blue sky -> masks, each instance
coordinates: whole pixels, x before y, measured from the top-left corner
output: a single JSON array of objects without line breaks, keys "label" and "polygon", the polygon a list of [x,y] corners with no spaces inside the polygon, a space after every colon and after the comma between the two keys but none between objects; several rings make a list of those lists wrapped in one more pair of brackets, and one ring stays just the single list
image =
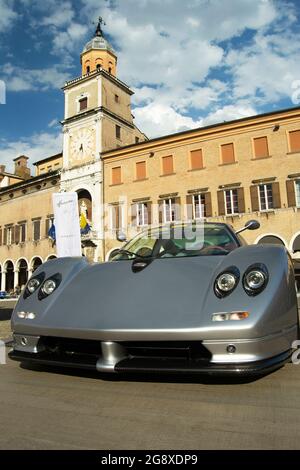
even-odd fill
[{"label": "blue sky", "polygon": [[62,146],[59,121],[63,118],[63,94],[60,89],[66,80],[80,75],[80,52],[93,33],[97,16],[102,15],[106,22],[105,32],[115,48],[119,56],[118,76],[135,90],[133,101],[136,124],[151,137],[300,104],[300,42],[299,1],[277,0],[112,0],[0,0],[0,79],[7,85],[6,104],[0,104],[0,162],[8,165],[20,152],[28,155],[32,162],[60,151]]}]

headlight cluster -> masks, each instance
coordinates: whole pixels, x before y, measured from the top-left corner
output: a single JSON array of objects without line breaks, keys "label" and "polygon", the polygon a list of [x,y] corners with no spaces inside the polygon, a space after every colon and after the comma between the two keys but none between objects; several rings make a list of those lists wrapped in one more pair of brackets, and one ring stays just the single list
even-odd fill
[{"label": "headlight cluster", "polygon": [[39,291],[38,296],[39,300],[42,300],[49,296],[57,289],[60,284],[62,280],[62,276],[61,275],[57,273],[46,280]]},{"label": "headlight cluster", "polygon": [[240,272],[236,267],[232,266],[233,267],[230,267],[225,271],[218,275],[215,282],[214,288],[216,295],[220,298],[222,298],[228,296],[237,286],[239,282],[240,276]]},{"label": "headlight cluster", "polygon": [[[268,282],[269,277],[267,267],[263,264],[255,264],[250,266],[245,272],[243,276],[243,287],[245,291],[249,296],[253,296],[257,295],[264,290]],[[230,267],[217,276],[214,286],[214,290],[218,298],[223,298],[231,294],[238,284],[240,279],[240,271],[235,267]]]},{"label": "headlight cluster", "polygon": [[28,298],[31,295],[40,287],[43,282],[45,278],[45,273],[43,272],[31,278],[28,282],[24,292],[24,299]]},{"label": "headlight cluster", "polygon": [[57,289],[61,282],[62,276],[58,273],[45,280],[46,274],[43,272],[38,275],[33,277],[28,281],[24,294],[24,299],[28,298],[31,295],[38,290],[38,300],[42,300],[50,295]]},{"label": "headlight cluster", "polygon": [[244,288],[248,295],[253,296],[257,295],[264,290],[268,282],[269,276],[268,271],[265,265],[260,264],[258,265],[253,265],[248,268],[245,273],[243,277],[243,282]]}]

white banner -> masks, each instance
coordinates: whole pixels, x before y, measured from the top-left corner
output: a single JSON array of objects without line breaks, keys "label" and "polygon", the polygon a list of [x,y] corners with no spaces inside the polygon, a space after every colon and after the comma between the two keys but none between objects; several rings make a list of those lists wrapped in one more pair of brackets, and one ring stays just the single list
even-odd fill
[{"label": "white banner", "polygon": [[57,257],[73,257],[82,256],[80,227],[78,203],[78,197],[77,193],[57,193],[53,194],[54,220],[56,235]]}]

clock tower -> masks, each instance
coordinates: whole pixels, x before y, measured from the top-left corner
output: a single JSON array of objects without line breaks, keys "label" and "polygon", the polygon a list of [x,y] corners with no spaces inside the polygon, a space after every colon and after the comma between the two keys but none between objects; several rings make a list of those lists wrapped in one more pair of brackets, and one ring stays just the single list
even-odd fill
[{"label": "clock tower", "polygon": [[94,261],[103,260],[102,243],[104,236],[103,226],[102,169],[101,155],[104,151],[136,143],[148,139],[134,124],[131,109],[131,97],[134,93],[127,85],[117,78],[117,56],[112,46],[104,36],[102,29],[103,21],[100,17],[94,36],[85,46],[81,55],[82,72],[80,76],[66,83],[63,89],[65,96],[65,116],[62,122],[63,128],[63,168],[61,178],[62,190],[78,192],[80,208],[83,201],[87,211],[88,221],[91,228],[90,232],[82,236],[82,242],[85,247],[85,254]]}]

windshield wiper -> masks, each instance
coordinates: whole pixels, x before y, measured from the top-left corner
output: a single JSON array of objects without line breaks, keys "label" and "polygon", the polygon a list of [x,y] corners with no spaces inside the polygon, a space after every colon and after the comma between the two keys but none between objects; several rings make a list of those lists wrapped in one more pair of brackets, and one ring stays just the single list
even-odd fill
[{"label": "windshield wiper", "polygon": [[124,254],[126,254],[130,256],[134,256],[136,258],[144,258],[142,259],[148,258],[148,257],[141,255],[135,253],[125,249],[119,249],[119,253]]}]

